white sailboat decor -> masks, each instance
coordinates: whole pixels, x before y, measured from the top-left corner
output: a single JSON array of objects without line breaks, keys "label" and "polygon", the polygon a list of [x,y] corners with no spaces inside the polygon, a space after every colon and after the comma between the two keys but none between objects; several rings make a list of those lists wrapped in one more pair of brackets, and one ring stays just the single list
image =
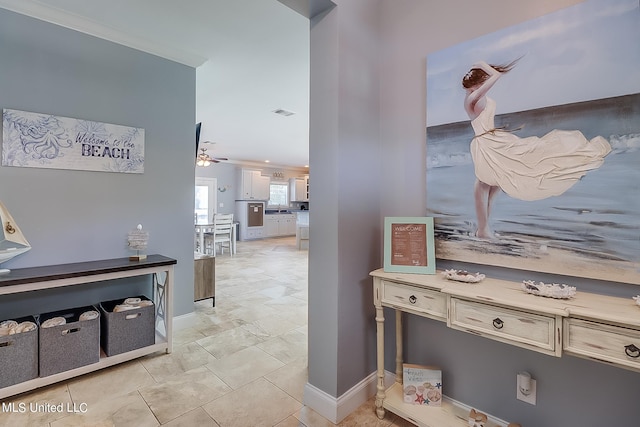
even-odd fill
[{"label": "white sailboat decor", "polygon": [[[14,257],[30,250],[31,246],[24,236],[13,218],[4,205],[0,201],[0,223],[2,228],[0,230],[0,263],[10,260]],[[9,270],[0,269],[0,273],[7,273]]]}]

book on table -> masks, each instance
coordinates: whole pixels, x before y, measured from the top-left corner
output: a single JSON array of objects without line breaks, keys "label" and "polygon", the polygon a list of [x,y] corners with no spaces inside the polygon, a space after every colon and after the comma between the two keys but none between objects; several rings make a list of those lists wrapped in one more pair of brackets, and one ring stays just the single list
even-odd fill
[{"label": "book on table", "polygon": [[441,406],[442,396],[442,372],[437,367],[412,364],[403,364],[403,399],[405,403],[418,405]]}]

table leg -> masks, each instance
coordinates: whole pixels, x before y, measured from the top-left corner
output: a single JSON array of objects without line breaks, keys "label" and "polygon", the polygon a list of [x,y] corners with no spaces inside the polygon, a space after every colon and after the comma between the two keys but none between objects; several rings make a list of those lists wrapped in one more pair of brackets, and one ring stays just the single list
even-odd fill
[{"label": "table leg", "polygon": [[156,331],[159,323],[162,328],[162,332],[167,342],[167,348],[166,353],[172,353],[172,321],[173,317],[172,310],[173,299],[172,292],[174,268],[170,268],[163,272],[159,272],[153,273],[153,299],[155,306],[155,324]]},{"label": "table leg", "polygon": [[236,238],[237,228],[237,224],[233,224],[232,228],[232,232],[231,241],[232,239],[231,246],[231,251],[232,255],[235,254],[236,254]]},{"label": "table leg", "polygon": [[396,310],[396,382],[403,384],[403,347],[402,326],[403,314],[401,310]]},{"label": "table leg", "polygon": [[385,415],[385,410],[383,407],[383,402],[386,396],[385,392],[384,377],[384,316],[383,307],[380,305],[376,305],[376,317],[375,317],[377,328],[377,391],[375,404],[376,406],[376,414],[379,419],[383,419]]},{"label": "table leg", "polygon": [[167,341],[168,347],[165,353],[171,353],[173,346],[172,339],[173,331],[172,333],[173,325],[172,327],[173,319],[173,297],[174,275],[174,268],[168,269],[166,274],[165,291],[165,311],[167,318],[166,326],[167,334]]}]

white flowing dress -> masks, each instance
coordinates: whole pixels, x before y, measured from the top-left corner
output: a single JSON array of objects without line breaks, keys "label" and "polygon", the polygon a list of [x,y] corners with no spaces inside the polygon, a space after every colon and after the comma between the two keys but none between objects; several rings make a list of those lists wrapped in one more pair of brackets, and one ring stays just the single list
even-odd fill
[{"label": "white flowing dress", "polygon": [[496,102],[487,96],[485,109],[471,123],[475,134],[470,147],[477,179],[486,184],[499,187],[510,196],[522,200],[537,200],[562,194],[577,182],[589,171],[601,167],[605,156],[612,150],[606,138],[599,136],[589,140],[579,131],[554,130],[541,137],[534,136],[522,138],[507,130],[495,128],[494,121]]}]

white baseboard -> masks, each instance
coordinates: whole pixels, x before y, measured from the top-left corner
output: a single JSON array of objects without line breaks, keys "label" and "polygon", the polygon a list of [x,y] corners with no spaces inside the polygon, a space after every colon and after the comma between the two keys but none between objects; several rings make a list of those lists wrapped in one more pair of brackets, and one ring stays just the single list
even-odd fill
[{"label": "white baseboard", "polygon": [[[377,372],[373,372],[338,398],[332,396],[314,386],[309,383],[305,384],[303,401],[305,405],[335,424],[340,422],[370,398],[376,394],[377,378]],[[395,381],[395,375],[385,370],[385,386],[390,385]]]},{"label": "white baseboard", "polygon": [[184,315],[177,316],[173,317],[173,321],[172,325],[174,331],[186,329],[195,326],[197,323],[197,318],[196,313],[192,312]]},{"label": "white baseboard", "polygon": [[[449,402],[453,405],[463,409],[465,412],[469,412],[472,409],[480,410],[478,408],[474,408],[468,405],[451,398],[443,395],[443,399]],[[498,426],[507,426],[508,422],[505,421],[490,414],[485,413],[487,416],[489,422],[494,424]]]},{"label": "white baseboard", "polygon": [[[303,403],[316,412],[335,424],[339,423],[371,397],[375,395],[377,391],[377,372],[372,373],[341,396],[336,398],[328,394],[309,383],[305,384]],[[444,399],[468,412],[472,407],[443,395]],[[395,381],[395,374],[385,370],[385,388],[390,387]],[[489,414],[486,414],[489,421],[500,426],[507,426],[507,422]]]}]

